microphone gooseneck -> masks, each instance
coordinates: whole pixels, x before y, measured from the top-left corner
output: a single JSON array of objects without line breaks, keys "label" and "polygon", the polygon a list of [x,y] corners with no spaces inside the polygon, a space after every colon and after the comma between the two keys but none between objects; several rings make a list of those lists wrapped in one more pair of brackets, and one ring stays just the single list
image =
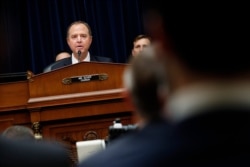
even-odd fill
[{"label": "microphone gooseneck", "polygon": [[80,62],[81,51],[79,49],[78,54],[78,62]]}]

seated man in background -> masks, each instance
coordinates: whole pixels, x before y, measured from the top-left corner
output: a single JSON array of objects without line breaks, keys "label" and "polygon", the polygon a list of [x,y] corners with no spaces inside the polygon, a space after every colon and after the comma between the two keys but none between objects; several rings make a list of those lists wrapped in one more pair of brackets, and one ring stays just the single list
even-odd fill
[{"label": "seated man in background", "polygon": [[54,66],[56,65],[54,64],[57,64],[58,61],[64,59],[65,58],[69,58],[72,56],[67,52],[61,52],[57,54],[55,59],[55,63],[49,64],[51,65],[46,66],[43,71],[43,72],[47,72],[51,71],[51,67]]},{"label": "seated man in background", "polygon": [[56,57],[55,61],[58,61],[65,58],[71,57],[71,55],[67,52],[61,52],[57,54]]},{"label": "seated man in background", "polygon": [[3,131],[1,135],[7,138],[17,140],[33,140],[35,139],[33,130],[32,129],[25,126],[18,125],[14,125],[12,126],[11,126],[7,128]]},{"label": "seated man in background", "polygon": [[151,38],[147,35],[141,34],[137,36],[136,36],[134,40],[133,41],[133,47],[131,52],[131,56],[137,56],[144,48],[148,47],[151,43]]},{"label": "seated man in background", "polygon": [[101,62],[113,62],[111,58],[107,57],[95,56],[90,54],[89,49],[91,45],[92,41],[92,31],[88,23],[81,21],[76,21],[71,24],[68,28],[67,33],[67,43],[70,48],[72,52],[72,56],[68,58],[63,59],[51,65],[51,70],[53,70],[66,66],[80,62],[88,62],[92,61]]}]

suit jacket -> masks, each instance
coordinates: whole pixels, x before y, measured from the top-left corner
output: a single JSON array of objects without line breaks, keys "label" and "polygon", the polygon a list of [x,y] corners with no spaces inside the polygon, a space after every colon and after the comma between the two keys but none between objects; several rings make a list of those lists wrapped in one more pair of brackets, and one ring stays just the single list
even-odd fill
[{"label": "suit jacket", "polygon": [[10,140],[0,136],[0,166],[3,167],[17,167],[15,166],[22,167],[22,166],[29,167],[58,167],[56,166],[65,167],[69,167],[71,166],[69,157],[68,153],[65,148],[61,145],[53,143],[55,142],[34,141],[30,141]]},{"label": "suit jacket", "polygon": [[[69,58],[65,58],[61,60],[55,62],[46,67],[43,71],[43,72],[47,72],[53,70],[66,66],[67,66],[72,64],[72,60],[70,56]],[[90,61],[95,62],[112,62],[114,61],[110,58],[106,57],[94,56],[90,56]]]},{"label": "suit jacket", "polygon": [[108,146],[104,151],[100,152],[81,163],[80,167],[97,167],[105,165],[111,167],[146,167],[189,166],[195,167],[234,166],[250,166],[250,108],[245,106],[237,107],[225,107],[205,109],[206,111],[175,124],[167,126],[164,125],[152,126],[146,128],[137,134],[122,139]]}]

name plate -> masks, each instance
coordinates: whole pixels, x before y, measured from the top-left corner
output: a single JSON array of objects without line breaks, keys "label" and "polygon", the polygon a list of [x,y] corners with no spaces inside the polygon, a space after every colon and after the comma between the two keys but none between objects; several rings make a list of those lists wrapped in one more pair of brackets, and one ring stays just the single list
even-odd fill
[{"label": "name plate", "polygon": [[102,81],[108,79],[108,75],[104,73],[101,74],[93,74],[89,75],[75,76],[66,78],[65,77],[62,81],[63,84],[68,85],[74,83],[84,82],[95,81]]}]

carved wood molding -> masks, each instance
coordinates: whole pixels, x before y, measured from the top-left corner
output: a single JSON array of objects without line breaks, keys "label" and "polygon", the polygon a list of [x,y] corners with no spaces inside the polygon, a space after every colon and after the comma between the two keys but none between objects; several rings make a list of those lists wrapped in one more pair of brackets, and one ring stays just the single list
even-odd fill
[{"label": "carved wood molding", "polygon": [[[73,136],[73,134],[64,134],[61,139],[64,142],[69,146],[69,156],[73,166],[77,166],[78,164],[78,160],[76,146],[76,142],[80,140],[75,139]],[[82,140],[91,140],[98,139],[98,135],[96,131],[88,131],[83,135]]]}]

